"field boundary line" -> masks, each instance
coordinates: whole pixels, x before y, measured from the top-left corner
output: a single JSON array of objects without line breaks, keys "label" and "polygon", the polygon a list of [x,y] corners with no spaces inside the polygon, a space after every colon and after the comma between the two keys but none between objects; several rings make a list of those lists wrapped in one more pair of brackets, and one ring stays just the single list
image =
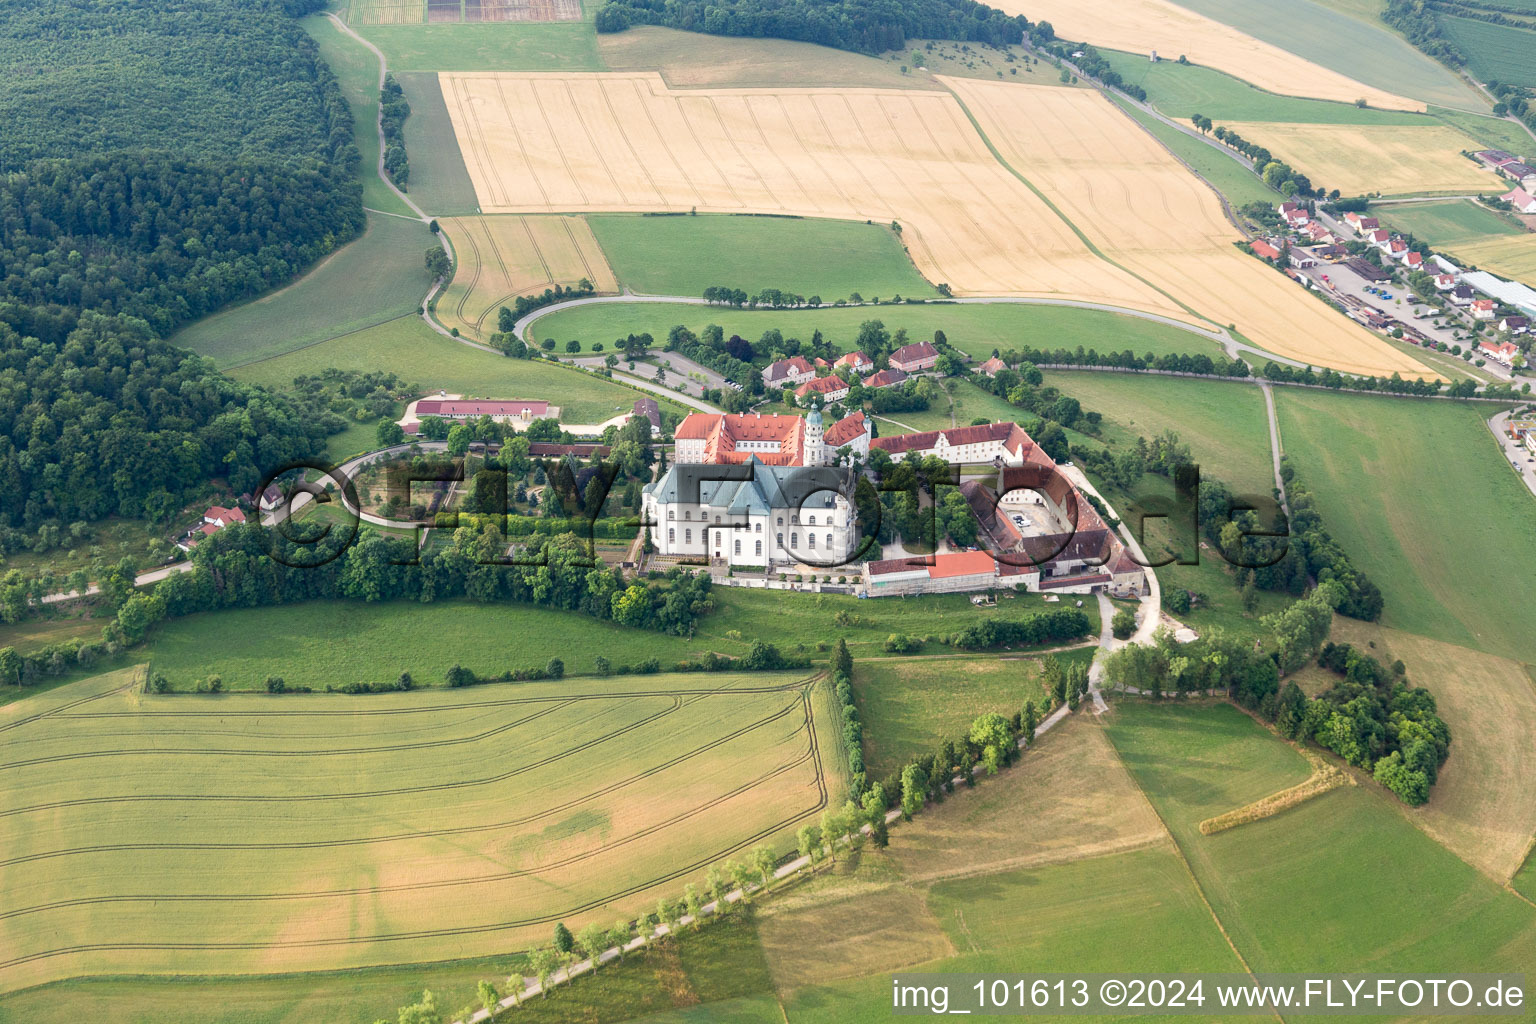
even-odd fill
[{"label": "field boundary line", "polygon": [[255,365],[286,356],[358,333],[369,330],[403,319],[417,316],[416,312],[412,311],[359,327],[278,353],[239,363],[224,365],[223,370],[233,370]]},{"label": "field boundary line", "polygon": [[1177,306],[1198,319],[1216,326],[1225,334],[1225,329],[1213,319],[1202,314],[1175,296],[1119,263],[1106,254],[1031,181],[1007,161],[983,129],[978,119],[958,93],[950,89],[948,90],[998,163],[1027,187],[1074,233],[1093,255],[1167,298]]},{"label": "field boundary line", "polygon": [[[1166,834],[1198,897],[1210,915],[1213,922],[1246,973],[1257,982],[1253,968],[1234,942],[1209,899],[1178,839],[1169,829],[1166,821],[1147,795],[1141,783],[1129,769],[1118,747],[1106,736],[1107,743],[1121,767],[1136,785],[1136,789]],[[1272,1008],[1275,1019],[1284,1023],[1284,1018],[1277,1009]]]}]

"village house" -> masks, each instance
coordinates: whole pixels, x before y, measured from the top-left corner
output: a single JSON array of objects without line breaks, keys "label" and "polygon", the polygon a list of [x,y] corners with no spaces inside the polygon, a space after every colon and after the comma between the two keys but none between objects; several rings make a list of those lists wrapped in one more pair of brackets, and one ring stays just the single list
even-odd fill
[{"label": "village house", "polygon": [[1391,238],[1390,232],[1385,229],[1379,228],[1365,232],[1363,237],[1366,242],[1385,252],[1389,245]]},{"label": "village house", "polygon": [[1278,260],[1281,254],[1279,249],[1270,242],[1262,239],[1254,239],[1250,244],[1250,248],[1255,255],[1265,260],[1274,261]]},{"label": "village house", "polygon": [[877,389],[902,384],[909,375],[899,370],[887,369],[879,372],[863,380],[861,385],[867,389]]},{"label": "village house", "polygon": [[1022,428],[1015,422],[1002,422],[875,438],[870,447],[887,452],[895,462],[908,457],[921,458],[935,456],[950,464],[987,464],[1020,465],[1031,459],[1049,459]]},{"label": "village house", "polygon": [[642,508],[655,549],[662,556],[695,559],[722,567],[768,569],[777,565],[836,567],[846,563],[860,538],[852,501],[855,478],[852,470],[825,468],[818,472],[828,477],[808,482],[805,469],[792,465],[768,466],[753,455],[745,461],[745,480],[710,480],[698,466],[674,464],[643,490]]},{"label": "village house", "polygon": [[631,418],[639,417],[649,421],[651,428],[651,433],[654,435],[662,433],[662,421],[658,403],[652,398],[640,398],[634,402],[631,413]]},{"label": "village house", "polygon": [[1470,306],[1477,295],[1470,286],[1465,284],[1458,284],[1450,291],[1450,301],[1456,306],[1464,308]]},{"label": "village house", "polygon": [[1436,290],[1441,291],[1446,291],[1455,287],[1456,283],[1456,275],[1448,273],[1440,273],[1433,276],[1433,279]]},{"label": "village house", "polygon": [[1344,218],[1345,223],[1358,234],[1363,236],[1369,232],[1379,228],[1378,218],[1366,216],[1356,212],[1348,212]]},{"label": "village house", "polygon": [[[828,464],[836,448],[851,442],[844,440],[828,448],[821,413],[814,410],[805,417],[791,414],[715,414],[689,413],[674,432],[674,461],[679,464],[741,464],[753,459],[770,466],[816,466]],[[856,413],[833,425],[832,431],[838,438],[847,438],[854,429],[866,437],[863,450],[867,453],[867,435],[873,429],[862,413]],[[852,419],[854,426],[845,426]]]},{"label": "village house", "polygon": [[977,372],[987,377],[994,377],[1000,372],[1008,368],[1007,364],[997,356],[994,355],[982,363],[977,368]]},{"label": "village house", "polygon": [[1307,250],[1294,246],[1289,252],[1288,261],[1292,267],[1299,270],[1311,268],[1317,266],[1317,260],[1313,254]]},{"label": "village house", "polygon": [[1471,314],[1475,320],[1493,320],[1495,315],[1495,302],[1491,299],[1475,299],[1470,303]]},{"label": "village house", "polygon": [[1406,241],[1399,237],[1394,237],[1389,240],[1386,250],[1387,255],[1396,260],[1403,260],[1410,250]]},{"label": "village house", "polygon": [[830,462],[838,451],[845,447],[861,460],[867,459],[873,432],[873,422],[860,411],[845,417],[826,430],[824,436],[824,448]]},{"label": "village house", "polygon": [[1530,318],[1523,316],[1507,316],[1500,320],[1498,327],[1499,331],[1507,332],[1512,335],[1520,335],[1529,332]]},{"label": "village house", "polygon": [[850,369],[858,376],[862,376],[874,369],[874,363],[863,351],[853,351],[838,358],[833,364],[833,370]]},{"label": "village house", "polygon": [[1422,270],[1424,266],[1424,259],[1422,254],[1416,251],[1409,250],[1404,254],[1403,261],[1406,267],[1410,270]]},{"label": "village house", "polygon": [[1304,233],[1311,242],[1333,244],[1337,242],[1337,238],[1325,227],[1320,222],[1312,221],[1305,225]]},{"label": "village house", "polygon": [[190,552],[203,539],[230,525],[247,522],[245,514],[240,508],[227,508],[220,506],[211,506],[204,514],[199,524],[190,529],[183,538],[177,543],[177,547],[184,552]]},{"label": "village house", "polygon": [[1307,211],[1294,202],[1287,201],[1279,205],[1278,211],[1283,221],[1293,229],[1305,228],[1309,223],[1311,219]]},{"label": "village house", "polygon": [[1515,357],[1520,354],[1519,348],[1511,342],[1496,343],[1485,341],[1480,341],[1478,347],[1478,353],[1486,359],[1490,359],[1507,367],[1512,367]]},{"label": "village house", "polygon": [[823,377],[818,377],[801,384],[795,391],[796,399],[805,399],[813,395],[819,395],[828,403],[835,402],[847,397],[850,390],[849,385],[838,376],[831,375]]},{"label": "village house", "polygon": [[1509,202],[1516,212],[1527,214],[1536,214],[1536,196],[1522,188],[1517,188],[1499,197],[1504,201]]},{"label": "village house", "polygon": [[815,369],[810,362],[800,356],[796,356],[771,363],[762,372],[762,379],[767,388],[781,388],[788,385],[798,385],[815,377]]},{"label": "village house", "polygon": [[891,353],[888,362],[890,367],[909,374],[933,368],[939,355],[938,351],[931,343],[921,342],[904,346]]}]

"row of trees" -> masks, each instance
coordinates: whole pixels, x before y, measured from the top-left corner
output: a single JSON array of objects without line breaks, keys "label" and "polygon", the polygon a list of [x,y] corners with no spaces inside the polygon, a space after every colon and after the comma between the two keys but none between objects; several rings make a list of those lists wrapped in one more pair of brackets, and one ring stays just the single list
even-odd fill
[{"label": "row of trees", "polygon": [[1250,371],[1246,363],[1240,359],[1229,360],[1219,355],[1214,357],[1201,353],[1156,355],[1150,352],[1139,356],[1131,350],[1099,352],[1095,349],[1079,346],[1074,350],[1065,349],[1045,350],[1031,348],[1011,349],[998,355],[1007,363],[1023,372],[1022,364],[1041,365],[1094,366],[1141,370],[1154,370],[1223,377],[1241,378],[1249,376]]},{"label": "row of trees", "polygon": [[1213,134],[1215,138],[1252,160],[1254,169],[1269,186],[1288,196],[1294,195],[1307,196],[1324,194],[1322,189],[1315,189],[1307,177],[1273,156],[1264,146],[1248,141],[1231,129],[1214,125],[1211,119],[1197,112],[1191,116],[1191,123],[1203,134]]},{"label": "row of trees", "polygon": [[1401,395],[1428,396],[1443,394],[1453,397],[1470,397],[1475,392],[1487,397],[1514,397],[1527,392],[1517,388],[1511,383],[1492,383],[1484,386],[1481,392],[1458,386],[1447,387],[1438,378],[1430,382],[1418,377],[1408,382],[1395,372],[1389,377],[1374,376],[1356,377],[1346,376],[1330,369],[1316,370],[1311,367],[1299,368],[1270,361],[1265,364],[1262,374],[1268,380],[1340,389],[1344,388]]},{"label": "row of trees", "polygon": [[871,54],[904,48],[908,39],[945,39],[1001,45],[1020,43],[1031,24],[1023,16],[1009,16],[973,0],[837,0],[831,3],[802,0],[728,0],[707,4],[689,0],[609,0],[598,10],[595,25],[598,32],[619,32],[639,23],[718,35],[783,38]]},{"label": "row of trees", "polygon": [[397,187],[406,190],[409,180],[409,164],[404,135],[404,123],[411,113],[411,109],[400,85],[391,73],[386,73],[384,83],[380,92],[380,125],[385,141],[384,166],[386,172]]},{"label": "row of trees", "polygon": [[592,295],[595,289],[593,283],[583,276],[574,286],[565,286],[558,283],[536,295],[520,295],[515,298],[512,307],[501,306],[498,312],[498,331],[511,335],[517,321],[530,312],[555,303]]}]

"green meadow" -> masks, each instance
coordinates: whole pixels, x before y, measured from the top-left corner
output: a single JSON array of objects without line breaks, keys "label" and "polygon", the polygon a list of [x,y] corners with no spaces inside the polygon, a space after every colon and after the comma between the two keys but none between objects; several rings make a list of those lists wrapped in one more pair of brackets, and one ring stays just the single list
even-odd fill
[{"label": "green meadow", "polygon": [[1281,194],[1265,185],[1262,179],[1223,151],[1172,127],[1117,96],[1110,97],[1114,101],[1176,156],[1192,168],[1231,203],[1239,207],[1254,202],[1274,204]]},{"label": "green meadow", "polygon": [[1197,112],[1218,121],[1259,121],[1338,124],[1431,124],[1427,117],[1406,112],[1358,108],[1352,104],[1281,95],[1256,88],[1246,82],[1218,70],[1194,64],[1181,65],[1175,60],[1162,60],[1155,64],[1142,55],[1106,50],[1102,54],[1127,83],[1145,88],[1149,102],[1167,117],[1185,121]]},{"label": "green meadow", "polygon": [[1386,598],[1382,624],[1528,662],[1536,661],[1536,640],[1519,615],[1497,614],[1497,608],[1519,609],[1536,603],[1536,554],[1517,538],[1536,536],[1536,504],[1506,462],[1483,420],[1496,409],[1435,400],[1430,402],[1276,389],[1283,445],[1301,480],[1313,491],[1322,517],[1335,539],[1380,586]]},{"label": "green meadow", "polygon": [[[1437,13],[1435,18],[1442,31],[1466,55],[1470,72],[1481,81],[1497,81],[1529,86],[1536,85],[1536,31],[1507,25],[1498,25],[1479,20]],[[1530,148],[1528,142],[1522,150]]]},{"label": "green meadow", "polygon": [[726,286],[754,294],[764,288],[774,288],[830,302],[850,295],[932,297],[937,293],[912,264],[896,232],[883,223],[806,218],[733,215],[657,216],[615,214],[590,216],[587,220],[620,282],[634,292],[699,297],[708,286]]},{"label": "green meadow", "polygon": [[377,57],[339,28],[330,18],[317,15],[303,19],[302,24],[319,46],[322,55],[336,77],[353,115],[354,125],[354,140],[362,157],[361,166],[364,205],[372,209],[404,215],[413,215],[410,210],[377,174],[379,143],[377,127],[379,94],[378,82],[379,70]]},{"label": "green meadow", "polygon": [[[930,752],[944,741],[963,735],[978,715],[994,711],[1011,717],[1030,699],[1043,709],[1046,697],[1040,678],[1040,658],[875,658],[867,656],[855,662],[853,687],[862,722],[867,772],[871,778],[886,778],[901,768],[909,758]],[[1056,655],[1062,662],[1089,661],[1097,647],[1091,645]]]},{"label": "green meadow", "polygon": [[365,25],[353,27],[383,52],[391,71],[599,71],[606,70],[597,53],[596,36],[590,20],[558,22],[445,23],[406,25]]},{"label": "green meadow", "polygon": [[1487,111],[1490,104],[1458,79],[1454,73],[1414,47],[1378,19],[1379,15],[1337,10],[1335,3],[1320,3],[1313,0],[1284,0],[1278,3],[1261,0],[1184,0],[1181,5],[1358,81],[1403,96],[1450,107]]},{"label": "green meadow", "polygon": [[605,655],[613,665],[637,663],[656,656],[667,666],[714,651],[742,654],[751,644],[716,638],[700,642],[598,620],[579,614],[521,605],[482,604],[458,601],[437,603],[318,601],[283,606],[210,612],[166,622],[153,635],[148,654],[154,670],[165,674],[177,689],[191,689],[196,681],[216,671],[233,691],[263,689],[267,675],[280,675],[291,685],[317,688],[354,682],[391,682],[406,670],[423,686],[441,685],[447,669],[456,663],[488,677],[510,669],[542,667],[551,657],[562,658],[568,674],[592,673],[596,656]]},{"label": "green meadow", "polygon": [[293,283],[250,302],[227,309],[193,324],[174,335],[173,342],[209,357],[225,370],[294,356],[333,340],[356,336],[358,332],[404,318],[412,320],[431,283],[421,256],[433,240],[424,223],[370,212],[365,233],[327,258]]},{"label": "green meadow", "polygon": [[[232,368],[231,376],[273,387],[285,387],[297,376],[317,373],[329,367],[362,371],[388,370],[428,391],[440,389],[477,397],[544,399],[561,408],[562,421],[574,423],[598,423],[631,408],[637,398],[651,393],[633,390],[577,370],[542,360],[512,359],[464,344],[431,331],[417,316],[408,316],[289,353]],[[663,405],[675,411],[679,408],[663,400]]]},{"label": "green meadow", "polygon": [[1045,381],[1080,401],[1082,408],[1102,412],[1101,437],[1118,449],[1134,446],[1137,436],[1150,439],[1171,430],[1187,444],[1204,477],[1222,480],[1238,492],[1269,495],[1273,488],[1272,458],[1263,395],[1252,383],[1082,371],[1048,371]]},{"label": "green meadow", "polygon": [[478,213],[479,205],[442,93],[439,77],[435,72],[400,72],[395,75],[413,112],[405,123],[404,131],[411,172],[409,192],[415,202],[432,216],[450,216]]},{"label": "green meadow", "polygon": [[1374,207],[1373,212],[1396,230],[1410,233],[1430,245],[1452,245],[1459,242],[1470,242],[1492,235],[1509,235],[1523,233],[1520,228],[1505,218],[1469,200],[1458,199],[1438,202],[1396,204]]},{"label": "green meadow", "polygon": [[553,337],[562,347],[567,340],[579,340],[587,351],[595,341],[608,345],[630,333],[649,332],[661,345],[673,325],[682,324],[697,332],[709,324],[720,324],[728,337],[734,333],[754,342],[772,327],[786,336],[809,340],[815,330],[846,350],[854,348],[860,324],[877,319],[891,332],[906,328],[911,341],[929,340],[936,329],[943,329],[950,344],[982,361],[998,348],[1095,348],[1102,352],[1130,349],[1139,354],[1202,353],[1213,356],[1221,353],[1219,343],[1205,335],[1144,318],[1076,307],[1022,303],[932,303],[784,310],[739,310],[726,307],[665,303],[601,303],[557,311],[533,322],[527,332],[534,341]]}]

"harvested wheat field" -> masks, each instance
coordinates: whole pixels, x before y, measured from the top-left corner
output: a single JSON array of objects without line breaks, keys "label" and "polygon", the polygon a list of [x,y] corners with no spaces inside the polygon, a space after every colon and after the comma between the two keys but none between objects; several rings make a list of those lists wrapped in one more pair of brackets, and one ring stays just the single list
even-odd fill
[{"label": "harvested wheat field", "polygon": [[1460,154],[1462,150],[1480,149],[1476,142],[1456,129],[1442,125],[1416,126],[1276,123],[1268,122],[1223,122],[1224,126],[1265,147],[1278,158],[1307,174],[1315,187],[1340,190],[1345,196],[1377,192],[1385,194],[1483,192],[1503,189],[1496,174]]},{"label": "harvested wheat field", "polygon": [[1410,683],[1428,688],[1435,696],[1439,712],[1451,730],[1452,747],[1426,805],[1408,813],[1421,828],[1464,859],[1502,883],[1519,870],[1536,827],[1536,748],[1530,741],[1536,733],[1536,685],[1519,662],[1373,624],[1335,616],[1333,638],[1360,646],[1375,645],[1371,653],[1389,666],[1395,658],[1404,661]]},{"label": "harvested wheat field", "polygon": [[510,304],[518,296],[539,293],[556,284],[572,287],[585,277],[598,293],[618,291],[616,278],[584,217],[507,215],[450,218],[438,221],[454,245],[456,260],[454,280],[438,302],[438,315],[448,327],[458,327],[463,335],[484,341],[496,328],[499,307]]},{"label": "harvested wheat field", "polygon": [[1500,235],[1469,243],[1457,243],[1446,246],[1445,250],[1462,261],[1487,271],[1536,287],[1536,234],[1527,233],[1516,235]]},{"label": "harvested wheat field", "polygon": [[1371,107],[1424,112],[1425,103],[1371,87],[1205,16],[1163,0],[1000,0],[992,5],[1004,12],[1051,23],[1058,37],[1092,42],[1096,46],[1143,54],[1155,51],[1167,59],[1184,54],[1192,62],[1228,73],[1270,92],[1352,103],[1363,97]]},{"label": "harvested wheat field", "polygon": [[1256,345],[1279,355],[1344,371],[1371,374],[1431,375],[1421,364],[1304,292],[1286,277],[1233,247],[1240,235],[1224,217],[1217,196],[1107,100],[1095,92],[945,78],[1004,158],[1112,259],[1221,324],[1232,324]]},{"label": "harvested wheat field", "polygon": [[901,222],[903,241],[923,275],[960,293],[1086,299],[1191,320],[1197,319],[1151,287],[1097,257],[1051,209],[996,161],[950,94],[878,89],[670,90],[657,73],[588,74],[442,73],[441,86],[481,208],[488,213],[635,211],[684,211],[779,214]]},{"label": "harvested wheat field", "polygon": [[624,676],[353,696],[325,694],[144,695],[137,667],[72,684],[1,708],[0,811],[0,992],[81,974],[233,974],[315,970],[490,955],[546,940],[554,922],[609,924],[699,880],[708,866],[762,842],[787,850],[795,828],[843,797],[826,685],[789,673]]},{"label": "harvested wheat field", "polygon": [[981,875],[1107,855],[1167,841],[1167,832],[1111,745],[1097,720],[1073,715],[1039,738],[1036,747],[1026,753],[1019,765],[974,790],[957,788],[954,795],[902,827],[899,842],[893,841],[887,853],[900,867],[907,882],[931,882],[947,878]]}]

